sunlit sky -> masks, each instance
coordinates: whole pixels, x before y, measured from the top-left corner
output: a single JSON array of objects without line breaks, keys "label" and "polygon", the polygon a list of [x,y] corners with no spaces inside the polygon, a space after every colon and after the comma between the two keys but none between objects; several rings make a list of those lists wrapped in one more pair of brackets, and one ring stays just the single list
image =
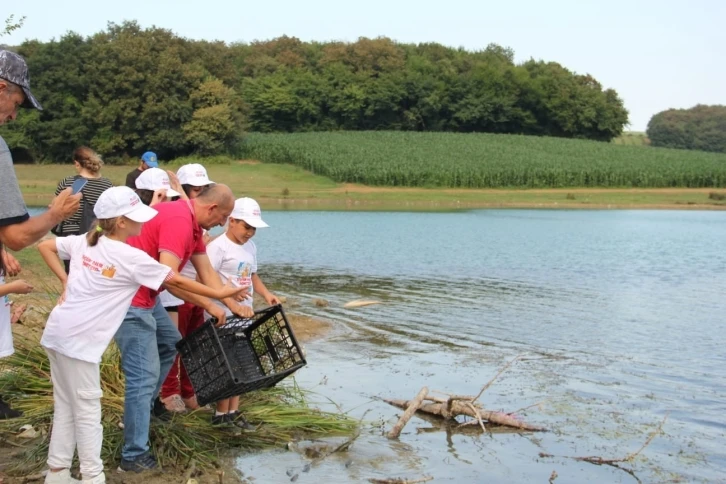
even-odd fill
[{"label": "sunlit sky", "polygon": [[726,45],[726,0],[630,0],[579,0],[514,0],[510,1],[454,0],[434,2],[423,0],[370,0],[363,2],[346,2],[327,0],[252,2],[229,0],[190,1],[186,0],[131,0],[108,2],[85,0],[26,0],[16,2],[4,1],[0,11],[0,19],[12,14],[26,17],[25,26],[0,41],[14,46],[26,39],[50,40],[70,31],[90,35],[105,28],[108,22],[137,21],[144,27],[161,26],[189,38],[233,42],[269,39],[283,35],[318,41],[334,40],[353,41],[360,37],[386,36],[401,42],[436,42],[449,46],[477,50],[495,43],[514,49],[517,63],[532,58],[558,62],[577,73],[594,75],[604,86],[618,91],[630,113],[630,130],[644,131],[651,116],[667,108],[687,108],[697,104],[726,104],[726,63],[723,58]]}]

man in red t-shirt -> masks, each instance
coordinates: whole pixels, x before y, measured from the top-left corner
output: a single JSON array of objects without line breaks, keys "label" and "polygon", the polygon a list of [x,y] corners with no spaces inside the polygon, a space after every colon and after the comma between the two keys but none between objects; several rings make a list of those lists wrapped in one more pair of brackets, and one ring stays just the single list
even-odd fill
[{"label": "man in red t-shirt", "polygon": [[[158,293],[143,286],[134,297],[126,316],[114,338],[121,352],[121,362],[126,382],[124,412],[124,441],[120,470],[138,472],[157,467],[155,459],[149,452],[149,429],[151,413],[158,417],[163,417],[167,410],[157,397],[161,386],[176,356],[176,345],[181,336],[157,297]],[[215,288],[222,287],[222,282],[210,264],[202,238],[202,229],[208,230],[227,221],[234,206],[234,196],[227,185],[214,185],[193,200],[182,200],[154,205],[159,214],[144,225],[140,235],[128,239],[129,244],[144,251],[176,272],[189,260],[195,268],[199,278],[205,285]],[[206,298],[175,289],[174,296],[201,307],[223,322],[225,311]],[[230,298],[222,302],[236,314],[246,318],[253,315],[249,308]]]}]

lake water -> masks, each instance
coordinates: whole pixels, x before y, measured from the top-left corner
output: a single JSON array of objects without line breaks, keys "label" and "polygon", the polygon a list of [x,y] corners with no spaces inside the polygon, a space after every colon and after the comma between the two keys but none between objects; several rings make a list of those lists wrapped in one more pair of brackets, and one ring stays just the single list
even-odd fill
[{"label": "lake water", "polygon": [[[465,435],[432,429],[437,426],[414,417],[397,443],[382,436],[381,425],[368,426],[346,455],[329,459],[298,477],[297,482],[364,482],[370,478],[435,476],[435,482],[546,482],[555,470],[558,482],[636,482],[632,476],[620,470],[562,458],[539,458],[539,454],[619,458],[637,450],[669,412],[663,435],[658,436],[629,467],[644,482],[726,481],[726,350],[724,344],[726,321],[726,212],[487,210],[453,213],[266,212],[271,228],[257,232],[260,272],[272,287],[300,305],[295,310],[335,322],[333,334],[307,347],[309,366],[297,373],[298,383],[334,400],[350,413],[390,428],[400,411],[372,398],[412,398],[422,386],[448,393],[475,394],[511,357],[522,356],[481,398],[487,409],[513,411],[542,402],[520,415],[553,431],[541,434]],[[270,452],[240,458],[240,469],[264,482],[288,482],[287,471],[298,472],[306,462],[294,452]],[[384,304],[353,310],[342,309],[344,302],[362,298],[380,299]],[[313,298],[330,300],[329,308],[315,308]]]},{"label": "lake water", "polygon": [[[685,211],[592,211],[484,210],[452,213],[265,212],[270,228],[257,231],[260,273],[272,289],[289,297],[295,311],[333,321],[335,330],[322,339],[307,345],[308,366],[296,374],[298,383],[369,423],[348,452],[330,457],[306,472],[301,472],[307,461],[296,452],[272,451],[239,457],[239,469],[259,482],[290,482],[289,474],[298,474],[297,482],[366,482],[370,478],[434,476],[434,482],[546,482],[556,470],[556,483],[607,482],[637,482],[635,477],[619,469],[572,460],[563,456],[623,457],[639,449],[668,413],[663,430],[633,463],[622,464],[643,482],[726,482],[726,348],[724,344],[726,324],[726,213]],[[412,419],[397,442],[383,437],[401,412],[376,398],[412,398],[422,387],[455,394],[475,394],[510,358],[522,357],[496,381],[480,400],[489,409],[509,412],[538,404],[517,414],[534,424],[546,426],[552,432],[532,434],[501,433],[485,434],[460,433],[417,418]],[[381,300],[384,304],[351,310],[342,307],[345,302],[364,298]],[[315,298],[327,299],[331,306],[320,309],[313,304]]]}]

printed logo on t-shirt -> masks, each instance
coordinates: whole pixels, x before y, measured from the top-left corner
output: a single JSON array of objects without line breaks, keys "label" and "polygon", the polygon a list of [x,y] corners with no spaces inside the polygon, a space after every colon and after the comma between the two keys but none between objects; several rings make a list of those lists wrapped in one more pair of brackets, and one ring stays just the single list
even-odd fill
[{"label": "printed logo on t-shirt", "polygon": [[5,307],[7,308],[11,306],[11,302],[9,296],[10,295],[6,295],[4,296],[3,297],[3,302]]},{"label": "printed logo on t-shirt", "polygon": [[88,256],[84,254],[82,257],[82,261],[83,267],[93,272],[98,273],[106,277],[112,278],[115,274],[116,270],[114,266],[101,262],[92,259]]},{"label": "printed logo on t-shirt", "polygon": [[103,268],[101,272],[102,276],[109,278],[113,278],[115,275],[116,271],[115,266],[112,264]]},{"label": "printed logo on t-shirt", "polygon": [[240,262],[238,266],[236,277],[237,277],[237,284],[241,286],[244,285],[250,285],[251,279],[251,273],[252,265],[247,262]]}]

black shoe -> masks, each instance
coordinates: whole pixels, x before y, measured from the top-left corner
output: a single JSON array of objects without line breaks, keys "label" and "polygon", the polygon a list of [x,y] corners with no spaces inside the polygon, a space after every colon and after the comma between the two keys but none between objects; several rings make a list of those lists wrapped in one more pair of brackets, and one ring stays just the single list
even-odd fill
[{"label": "black shoe", "polygon": [[247,421],[244,417],[239,411],[235,411],[230,413],[227,415],[230,421],[236,426],[245,431],[256,431],[257,427]]},{"label": "black shoe", "polygon": [[168,411],[165,406],[158,396],[154,401],[152,411],[152,416],[162,421],[168,422],[172,420],[173,416],[172,412]]},{"label": "black shoe", "polygon": [[157,463],[154,457],[150,453],[146,452],[133,460],[122,459],[117,472],[129,472],[140,473],[149,470],[157,469]]},{"label": "black shoe", "polygon": [[242,434],[241,430],[230,417],[228,413],[223,415],[214,415],[212,418],[212,425],[218,428],[230,432],[233,436],[238,436]]},{"label": "black shoe", "polygon": [[13,409],[3,400],[0,395],[0,420],[12,419],[21,417],[23,416],[23,412]]}]

